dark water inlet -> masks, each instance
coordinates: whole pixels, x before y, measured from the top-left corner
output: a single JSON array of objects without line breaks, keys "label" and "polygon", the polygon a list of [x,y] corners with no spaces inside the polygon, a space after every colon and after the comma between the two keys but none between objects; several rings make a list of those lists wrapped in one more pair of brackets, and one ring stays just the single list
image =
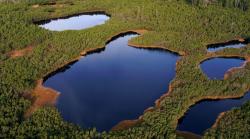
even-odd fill
[{"label": "dark water inlet", "polygon": [[90,28],[95,26],[104,24],[107,20],[111,17],[103,12],[90,12],[88,13],[80,14],[66,17],[54,19],[46,20],[37,22],[34,24],[38,24],[40,27],[53,31],[57,31],[74,30],[80,30]]},{"label": "dark water inlet", "polygon": [[168,91],[168,86],[170,82],[175,76],[175,65],[179,57],[179,56],[169,51],[157,50],[140,49],[128,46],[128,42],[131,38],[139,36],[134,33],[129,33],[110,41],[106,46],[105,50],[97,53],[92,53],[81,59],[77,62],[71,65],[68,65],[68,69],[59,72],[49,77],[44,83],[45,87],[49,87],[61,92],[61,94],[58,99],[56,106],[65,120],[79,125],[82,127],[89,128],[96,127],[98,131],[107,131],[123,120],[136,119],[143,114],[143,111],[149,107],[154,105],[154,102],[161,96]]},{"label": "dark water inlet", "polygon": [[185,115],[179,122],[177,128],[177,130],[184,131],[186,131],[201,135],[209,128],[213,127],[212,126],[215,122],[220,113],[231,110],[234,107],[239,107],[243,105],[246,101],[250,100],[250,91],[244,95],[244,97],[238,99],[234,99],[214,100],[204,100],[196,104],[189,109]]},{"label": "dark water inlet", "polygon": [[234,67],[239,67],[244,64],[245,60],[246,59],[234,57],[215,57],[217,58],[212,58],[204,61],[204,62],[201,63],[201,68],[206,75],[207,75],[209,79],[222,80],[224,79],[224,76],[226,72],[230,69]]},{"label": "dark water inlet", "polygon": [[234,41],[230,41],[226,43],[224,43],[212,44],[207,46],[207,51],[210,52],[214,52],[225,49],[226,48],[238,48],[245,47],[248,43],[248,41],[245,41],[241,42],[237,40],[232,40]]}]

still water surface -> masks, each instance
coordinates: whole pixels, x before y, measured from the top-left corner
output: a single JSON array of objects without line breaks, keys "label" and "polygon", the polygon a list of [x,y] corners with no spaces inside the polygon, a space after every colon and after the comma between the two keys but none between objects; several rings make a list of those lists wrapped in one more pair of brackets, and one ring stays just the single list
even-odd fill
[{"label": "still water surface", "polygon": [[247,41],[243,42],[237,41],[231,41],[227,43],[221,43],[217,44],[209,45],[207,49],[208,52],[214,52],[225,49],[226,48],[241,48],[246,46],[248,42]]},{"label": "still water surface", "polygon": [[136,34],[126,34],[125,36],[121,36],[107,44],[106,49],[102,52],[90,54],[76,62],[63,72],[59,72],[48,78],[44,83],[45,87],[50,87],[62,93],[61,94],[57,102],[56,106],[61,113],[64,119],[71,122],[87,128],[96,127],[98,131],[108,131],[115,125],[122,120],[135,119],[142,115],[144,110],[154,105],[155,100],[168,91],[168,86],[170,82],[175,76],[175,65],[179,57],[179,56],[168,51],[143,49],[135,48],[128,46],[128,42],[131,38],[139,36]]},{"label": "still water surface", "polygon": [[196,104],[189,109],[185,115],[183,119],[179,120],[178,127],[177,125],[177,130],[184,131],[186,131],[201,135],[203,134],[205,130],[212,127],[220,113],[231,110],[233,108],[242,106],[245,102],[250,100],[250,90],[249,92],[245,94],[245,96],[239,99],[234,99],[214,100],[208,100],[202,101]]},{"label": "still water surface", "polygon": [[245,60],[244,59],[231,57],[230,58],[222,57],[219,57],[215,58],[209,59],[201,63],[201,68],[206,75],[207,75],[209,79],[219,80],[223,80],[224,78],[225,73],[230,69],[234,67],[239,67],[244,64]]},{"label": "still water surface", "polygon": [[87,14],[83,14],[66,18],[53,19],[51,20],[45,21],[38,23],[40,27],[53,31],[57,31],[74,30],[80,30],[90,28],[99,25],[104,24],[110,17],[107,15],[100,13],[85,13]]}]

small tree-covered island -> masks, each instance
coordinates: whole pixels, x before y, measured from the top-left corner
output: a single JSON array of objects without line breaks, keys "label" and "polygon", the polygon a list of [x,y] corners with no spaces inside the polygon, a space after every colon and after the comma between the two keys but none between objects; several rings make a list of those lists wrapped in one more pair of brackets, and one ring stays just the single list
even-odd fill
[{"label": "small tree-covered island", "polygon": [[0,138],[65,138],[100,139],[231,139],[250,139],[250,133],[250,0],[245,0],[0,0]]}]

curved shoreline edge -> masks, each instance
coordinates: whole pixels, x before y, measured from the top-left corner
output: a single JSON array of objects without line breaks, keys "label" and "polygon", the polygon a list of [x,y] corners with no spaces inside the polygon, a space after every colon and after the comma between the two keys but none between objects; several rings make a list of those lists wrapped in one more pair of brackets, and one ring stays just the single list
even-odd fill
[{"label": "curved shoreline edge", "polygon": [[185,139],[201,139],[202,137],[202,136],[195,134],[191,132],[183,131],[178,131],[177,129],[176,134],[177,135],[183,137]]},{"label": "curved shoreline edge", "polygon": [[[201,64],[209,60],[216,58],[234,58],[244,60],[244,62],[241,66],[237,67],[233,67],[229,69],[225,72],[223,80],[224,80],[228,79],[230,75],[231,75],[238,70],[242,69],[243,68],[247,65],[248,62],[250,62],[250,56],[246,56],[230,55],[214,55],[208,54],[206,57],[201,60],[201,62],[199,62],[199,67],[201,70]],[[205,75],[205,74],[202,70],[202,73],[207,77],[205,78],[208,78],[207,75]]]},{"label": "curved shoreline edge", "polygon": [[[27,118],[31,116],[33,112],[42,107],[47,105],[51,105],[55,104],[56,101],[58,96],[61,94],[55,90],[54,89],[45,87],[42,85],[43,81],[57,71],[62,69],[66,66],[73,63],[78,61],[79,60],[83,57],[87,55],[92,53],[101,51],[105,49],[106,47],[106,45],[103,46],[100,46],[92,49],[88,49],[81,51],[79,56],[68,61],[58,66],[54,69],[51,71],[47,72],[43,78],[38,80],[36,86],[31,92],[30,94],[26,95],[27,98],[31,100],[32,104],[24,114],[24,117]],[[114,37],[118,36],[121,34],[123,34],[131,32],[137,33],[141,35],[149,31],[142,29],[138,29],[136,30],[130,30],[124,31],[117,33],[111,37],[108,38],[106,42],[107,42],[111,41]],[[49,98],[47,97],[50,96]]]},{"label": "curved shoreline edge", "polygon": [[[59,66],[54,70],[45,74],[44,78],[37,81],[37,84],[35,88],[30,94],[32,99],[31,98],[32,103],[31,107],[26,111],[24,117],[27,118],[31,116],[33,112],[42,107],[48,105],[54,105],[60,93],[50,88],[45,87],[42,85],[43,81],[47,77],[51,74],[73,62],[77,61],[88,54],[98,51],[103,50],[106,48],[106,44],[111,41],[115,38],[123,34],[132,33],[137,33],[141,35],[145,34],[149,30],[139,29],[135,29],[137,30],[132,30],[122,31],[108,38],[104,46],[99,47],[91,49],[87,49],[79,53],[81,55]],[[137,125],[143,122],[143,113],[138,119],[132,120],[124,120],[120,122],[111,129],[111,131],[115,131],[127,129]],[[153,111],[156,109],[161,107],[161,102],[164,98],[169,96],[171,93],[174,87],[172,83],[173,82],[170,82],[168,91],[161,96],[160,98],[155,101],[155,105],[146,109],[144,113]],[[159,49],[169,51],[177,54],[181,56],[186,56],[185,52],[175,52],[171,50],[161,46],[153,46],[139,45],[128,42],[128,45],[132,47],[150,49]],[[243,96],[244,95],[240,95],[238,96],[229,96],[225,97],[221,96],[209,96],[205,97],[198,101],[193,104],[195,104],[200,101],[208,99],[221,99],[238,98]],[[245,57],[246,60],[244,64],[240,67],[230,69],[226,74],[225,72],[225,76],[230,74],[231,75],[232,74],[240,68],[244,68],[247,63],[250,62],[250,57]],[[209,55],[204,59],[206,60],[212,56],[212,58],[215,57],[219,57],[216,53],[214,57],[213,55]],[[51,96],[51,99],[47,100],[45,99],[47,95]],[[220,118],[223,116],[221,116],[216,119],[216,123],[219,123]],[[180,59],[176,61],[176,67],[178,64]],[[223,56],[223,55],[220,57],[231,57],[233,56]],[[235,55],[235,56],[232,57],[236,57],[242,58],[242,57]],[[177,120],[181,119],[185,114],[178,119]]]},{"label": "curved shoreline edge", "polygon": [[238,37],[233,38],[235,39],[227,40],[222,40],[224,39],[214,42],[216,41],[211,41],[211,42],[206,44],[206,48],[208,48],[215,45],[219,45],[223,44],[221,45],[225,44],[229,44],[233,42],[237,42],[244,43],[248,44],[249,43],[249,39],[238,36]]},{"label": "curved shoreline edge", "polygon": [[60,16],[47,19],[38,20],[36,21],[37,20],[32,21],[34,25],[35,24],[38,25],[48,23],[52,21],[53,20],[63,19],[67,19],[75,16],[88,15],[97,15],[95,14],[99,15],[100,14],[108,16],[110,18],[111,18],[111,14],[110,14],[103,10],[92,10],[94,11],[89,11],[77,13],[70,14],[66,16]]},{"label": "curved shoreline edge", "polygon": [[[241,69],[244,69],[247,64],[250,63],[250,56],[245,56],[241,57],[236,55],[215,55],[217,56],[209,57],[204,59],[199,63],[201,63],[209,59],[210,59],[218,57],[232,57],[244,59],[246,61],[239,67],[234,67],[230,69],[226,72],[224,76],[224,80],[226,80],[232,75],[236,72]],[[190,108],[198,103],[199,103],[203,101],[212,100],[210,101],[215,100],[232,99],[237,99],[241,98],[249,92],[247,91],[243,92],[238,94],[239,95],[233,96],[209,96],[203,97],[203,98],[199,100],[194,102],[189,108]],[[218,125],[221,119],[225,116],[228,111],[224,111],[224,112],[219,113],[218,117],[217,117],[215,122],[214,123],[210,128],[216,128]],[[191,132],[183,131],[179,131],[176,133],[185,138],[189,136],[190,135],[197,135]],[[189,109],[184,113],[184,115],[179,118],[178,121],[184,117],[185,117],[185,114]],[[250,88],[249,86],[247,90],[249,90]],[[179,134],[180,133],[182,134]]]},{"label": "curved shoreline edge", "polygon": [[[75,62],[76,62],[86,55],[96,52],[103,51],[106,47],[106,45],[114,39],[123,35],[130,33],[136,33],[140,35],[142,35],[149,31],[148,30],[142,29],[136,29],[134,30],[128,30],[117,33],[111,37],[108,38],[105,44],[105,46],[99,47],[92,49],[88,49],[81,52],[80,51],[80,56],[77,57],[59,66],[54,70],[45,74],[47,76],[45,76],[41,79],[37,81],[37,84],[35,88],[30,95],[31,95],[32,100],[31,98],[32,103],[31,107],[26,111],[24,117],[27,118],[31,116],[33,112],[42,107],[48,105],[53,105],[55,104],[58,97],[59,97],[60,93],[55,90],[51,88],[44,87],[42,84],[44,80],[45,80],[50,76],[64,68],[66,66]],[[111,131],[123,130],[134,126],[142,122],[143,120],[143,116],[141,116],[137,119],[133,120],[124,120],[120,122],[111,129]],[[175,52],[163,47],[157,46],[148,46],[132,44],[131,42],[128,42],[128,45],[132,47],[146,49],[158,49],[174,53],[180,55],[178,52]],[[160,107],[160,102],[167,96],[168,96],[169,92],[172,91],[171,83],[170,83],[168,92],[163,94],[160,98],[155,101],[155,106],[150,107],[146,109],[143,113],[150,111],[152,111],[156,108]],[[56,96],[51,98],[54,98],[52,99],[46,100],[48,94],[50,96]],[[49,94],[48,92],[47,90],[49,90]]]},{"label": "curved shoreline edge", "polygon": [[[136,125],[142,121],[143,121],[143,117],[144,113],[153,111],[161,107],[161,102],[162,100],[170,95],[174,87],[172,83],[170,81],[168,92],[163,94],[160,98],[155,101],[155,106],[150,107],[144,111],[143,115],[141,115],[138,119],[134,120],[125,120],[120,122],[112,128],[112,131],[122,130],[127,129]],[[240,58],[245,60],[244,64],[239,67],[232,68],[228,70],[225,74],[225,75],[227,78],[235,72],[245,67],[248,62],[250,62],[250,57],[241,57],[237,55],[221,55],[212,56],[212,57],[208,55],[207,57],[203,59],[201,63],[209,59],[215,58],[218,57],[231,57]],[[199,101],[210,100],[214,100],[227,99],[240,98],[246,93],[243,93],[243,95],[235,96],[207,96],[197,101],[192,105],[189,108],[197,103],[201,102]],[[153,46],[137,45],[130,42],[129,41],[129,46],[140,48],[144,48],[155,49],[153,48],[165,50],[176,53],[176,52],[170,50],[160,46]],[[185,53],[181,53],[180,55],[185,57]],[[178,121],[183,117],[185,116],[185,114],[179,118]],[[194,134],[190,132],[185,132],[186,135],[186,133],[190,134]],[[177,67],[179,59],[178,61],[177,59],[176,66]],[[226,79],[225,76],[224,78]],[[183,131],[178,131],[181,132]],[[219,122],[219,119],[218,120]]]}]

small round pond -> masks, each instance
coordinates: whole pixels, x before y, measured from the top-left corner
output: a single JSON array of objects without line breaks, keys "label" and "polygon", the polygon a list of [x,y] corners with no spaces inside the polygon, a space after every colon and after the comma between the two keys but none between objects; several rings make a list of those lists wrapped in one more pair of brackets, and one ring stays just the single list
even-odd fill
[{"label": "small round pond", "polygon": [[61,113],[64,119],[68,121],[79,125],[82,127],[89,128],[96,127],[98,131],[107,131],[123,120],[129,120],[136,119],[143,114],[143,111],[149,107],[154,105],[155,100],[168,91],[169,82],[175,77],[175,65],[179,57],[179,55],[165,50],[141,49],[128,46],[128,42],[131,38],[139,36],[134,33],[130,33],[117,37],[108,43],[106,47],[103,51],[90,54],[83,58],[73,64],[69,65],[64,69],[49,77],[44,81],[44,86],[52,88],[60,92],[61,93],[56,104],[56,106]]},{"label": "small round pond", "polygon": [[111,17],[103,12],[94,12],[92,13],[86,13],[72,16],[60,18],[48,20],[42,21],[35,23],[37,24],[41,27],[52,31],[57,31],[74,30],[80,30],[90,28],[99,25],[104,24],[107,20],[111,19],[109,18]]},{"label": "small round pond", "polygon": [[244,95],[244,97],[238,99],[234,99],[214,100],[205,100],[200,102],[196,104],[190,108],[182,119],[180,119],[177,128],[177,130],[184,131],[186,131],[201,135],[203,134],[205,130],[212,127],[220,113],[230,110],[234,107],[239,107],[245,103],[246,101],[250,100],[250,91]]},{"label": "small round pond", "polygon": [[221,43],[208,45],[207,50],[209,52],[214,52],[225,49],[226,48],[240,48],[244,47],[249,43],[246,41],[242,41],[244,42],[233,40],[235,41],[230,41],[226,43]]},{"label": "small round pond", "polygon": [[224,76],[226,72],[230,69],[234,67],[239,67],[244,64],[245,60],[245,59],[234,57],[215,57],[217,58],[212,58],[204,61],[204,62],[201,63],[201,68],[206,75],[207,75],[209,79],[222,80],[224,79]]}]

